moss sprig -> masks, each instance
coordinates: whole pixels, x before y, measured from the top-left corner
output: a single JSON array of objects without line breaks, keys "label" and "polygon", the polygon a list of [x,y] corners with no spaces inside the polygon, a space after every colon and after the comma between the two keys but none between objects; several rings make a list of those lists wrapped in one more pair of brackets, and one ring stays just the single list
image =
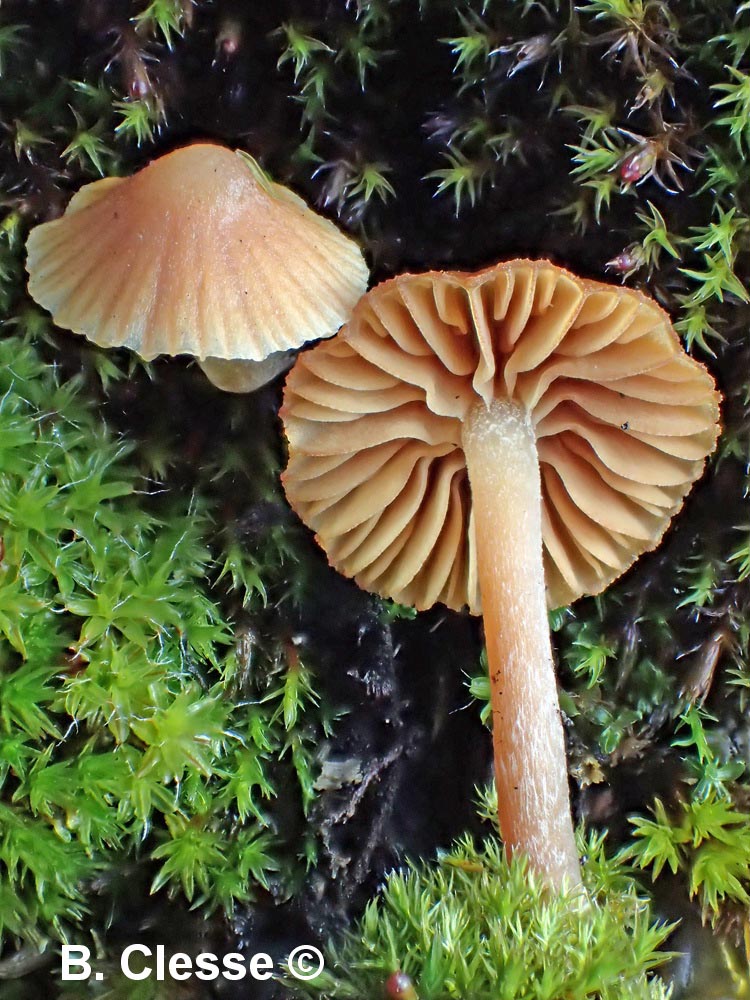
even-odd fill
[{"label": "moss sprig", "polygon": [[672,928],[653,922],[648,907],[621,865],[606,856],[602,837],[581,841],[588,900],[566,894],[549,896],[521,860],[506,861],[501,843],[492,837],[479,844],[466,837],[438,855],[437,862],[414,864],[389,876],[380,895],[367,908],[359,924],[327,949],[325,972],[306,985],[289,977],[284,981],[293,995],[309,998],[379,998],[385,995],[417,997],[421,1000],[446,1000],[459,994],[483,1000],[510,1000],[522,996],[622,998],[667,999],[670,990],[650,973],[669,957],[659,950]]},{"label": "moss sprig", "polygon": [[[0,903],[0,939],[42,946],[47,939],[75,936],[86,909],[87,885],[118,866],[125,853],[139,854],[152,869],[151,891],[179,895],[208,913],[217,908],[229,914],[277,875],[280,843],[268,805],[277,790],[268,768],[289,753],[302,811],[314,798],[315,763],[313,749],[321,729],[315,709],[318,699],[308,670],[280,656],[267,680],[244,678],[245,700],[232,700],[239,670],[227,620],[210,585],[222,577],[206,542],[211,522],[207,503],[194,497],[166,497],[139,474],[130,447],[103,424],[83,394],[81,377],[61,383],[28,340],[6,336],[0,343],[0,538],[0,775],[3,817],[0,860],[4,890]],[[244,605],[266,590],[231,548],[223,564],[244,590]],[[267,688],[273,678],[282,678],[282,689]]]}]

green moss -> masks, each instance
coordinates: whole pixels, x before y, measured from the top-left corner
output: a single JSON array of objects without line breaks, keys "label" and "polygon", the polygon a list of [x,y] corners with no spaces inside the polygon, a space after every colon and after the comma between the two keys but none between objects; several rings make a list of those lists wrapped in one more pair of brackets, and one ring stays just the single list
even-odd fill
[{"label": "green moss", "polygon": [[[501,843],[495,837],[477,845],[465,837],[431,864],[416,864],[389,876],[380,895],[367,908],[359,924],[328,949],[325,971],[308,985],[287,981],[294,995],[323,1000],[380,1000],[384,996],[412,996],[424,1000],[442,1000],[469,995],[476,1000],[516,1000],[520,997],[613,1000],[665,1000],[670,991],[649,973],[669,957],[658,951],[672,929],[652,922],[647,903],[639,896],[624,868],[606,857],[602,838],[580,843],[585,856],[584,877],[589,899],[568,895],[551,896],[519,860],[505,861]],[[398,971],[407,976],[414,993],[386,993],[386,982]]]},{"label": "green moss", "polygon": [[750,882],[750,815],[733,808],[728,802],[718,800],[713,796],[702,798],[696,796],[691,801],[682,803],[672,818],[668,815],[662,802],[656,799],[653,809],[654,819],[638,817],[633,820],[635,842],[624,852],[624,856],[635,861],[642,869],[651,869],[654,880],[666,866],[674,873],[681,872],[687,875],[690,895],[698,897],[705,916],[716,919],[725,903],[730,902],[745,906],[750,902],[747,889]]},{"label": "green moss", "polygon": [[[238,669],[229,628],[209,582],[222,579],[206,543],[211,524],[207,503],[194,497],[165,496],[138,472],[129,446],[109,429],[84,396],[80,378],[61,384],[28,341],[8,336],[0,342],[0,530],[4,552],[0,568],[0,776],[2,783],[0,851],[0,936],[42,945],[46,938],[74,935],[85,911],[86,884],[138,854],[153,870],[151,891],[178,894],[208,912],[219,906],[228,914],[279,868],[267,800],[276,793],[266,769],[270,760],[289,754],[303,808],[314,797],[310,747],[316,731],[307,709],[317,702],[309,671],[295,656],[291,667],[280,661],[266,685],[278,676],[281,686],[258,687],[254,703],[235,706],[233,695]],[[245,590],[244,602],[265,590],[256,570],[252,573],[229,548],[223,566]]]}]

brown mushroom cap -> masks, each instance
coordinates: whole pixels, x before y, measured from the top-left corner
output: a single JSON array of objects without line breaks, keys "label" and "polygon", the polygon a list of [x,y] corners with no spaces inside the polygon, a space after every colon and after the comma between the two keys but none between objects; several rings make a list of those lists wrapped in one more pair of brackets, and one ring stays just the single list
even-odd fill
[{"label": "brown mushroom cap", "polygon": [[162,156],[129,178],[107,178],[85,186],[75,195],[61,218],[34,228],[28,240],[29,294],[52,314],[57,325],[83,334],[101,346],[127,346],[148,360],[160,354],[192,354],[200,358],[259,360],[337,331],[366,287],[368,272],[359,247],[327,220],[317,215],[293,192],[269,180],[250,157],[213,144],[198,143]]},{"label": "brown mushroom cap", "polygon": [[542,482],[544,558],[548,605],[553,608],[604,589],[642,553],[655,547],[716,444],[720,400],[709,372],[684,352],[665,312],[640,292],[578,278],[548,262],[520,260],[502,263],[475,274],[440,272],[401,276],[384,282],[362,298],[339,336],[300,356],[288,378],[282,412],[291,455],[283,481],[291,505],[316,534],[332,565],[365,588],[421,609],[437,602],[481,614],[471,497],[461,441],[463,418],[478,399],[511,398],[526,407],[535,429]]}]

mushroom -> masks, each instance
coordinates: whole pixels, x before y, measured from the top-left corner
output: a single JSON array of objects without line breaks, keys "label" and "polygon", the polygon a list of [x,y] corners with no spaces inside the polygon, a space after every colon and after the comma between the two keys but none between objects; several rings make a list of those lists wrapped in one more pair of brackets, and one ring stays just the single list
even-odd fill
[{"label": "mushroom", "polygon": [[365,295],[338,336],[299,356],[287,379],[282,413],[290,456],[283,479],[289,502],[315,535],[333,566],[365,588],[422,610],[437,603],[483,615],[491,685],[495,771],[501,832],[508,852],[525,851],[533,867],[554,887],[579,883],[580,872],[571,817],[564,743],[546,611],[603,590],[643,552],[655,548],[716,443],[719,396],[706,369],[685,354],[665,312],[640,292],[578,278],[545,260],[501,263],[475,274],[438,272],[395,277]]},{"label": "mushroom", "polygon": [[28,239],[29,294],[63,327],[82,334],[101,346],[126,346],[148,360],[160,354],[193,354],[214,383],[230,391],[249,391],[292,364],[292,351],[307,341],[334,334],[367,286],[368,271],[359,247],[290,190],[270,180],[249,154],[208,143],[194,143],[160,157],[129,178],[108,178],[86,185],[73,197],[62,217],[34,228]]}]

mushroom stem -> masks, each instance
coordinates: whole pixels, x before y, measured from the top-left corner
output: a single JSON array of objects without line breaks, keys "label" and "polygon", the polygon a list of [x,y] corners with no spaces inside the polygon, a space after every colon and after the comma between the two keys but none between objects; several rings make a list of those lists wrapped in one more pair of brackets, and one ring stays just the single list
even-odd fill
[{"label": "mushroom stem", "polygon": [[570,810],[565,749],[549,633],[542,554],[542,511],[541,482],[534,429],[526,409],[508,399],[475,404],[464,423],[463,442],[471,487],[478,568],[491,687],[493,743],[500,830],[508,852],[524,851],[532,867],[555,888],[580,884],[581,876]]}]

